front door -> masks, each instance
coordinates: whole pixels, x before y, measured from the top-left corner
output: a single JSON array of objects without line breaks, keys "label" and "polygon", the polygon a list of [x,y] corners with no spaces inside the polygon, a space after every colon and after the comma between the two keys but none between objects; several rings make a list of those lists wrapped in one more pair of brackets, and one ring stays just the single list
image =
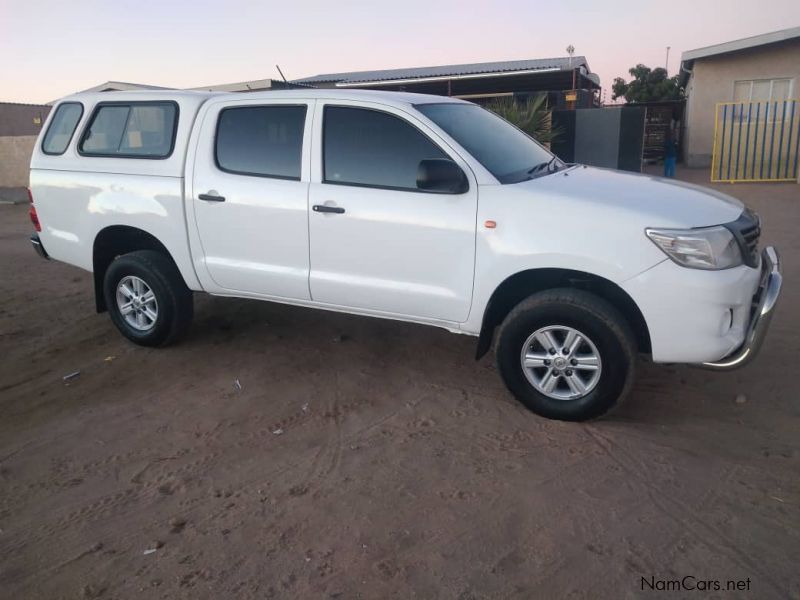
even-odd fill
[{"label": "front door", "polygon": [[310,300],[308,285],[309,260],[307,202],[309,179],[308,143],[313,103],[299,102],[253,101],[218,101],[205,113],[196,154],[192,190],[194,214],[200,241],[203,264],[211,281],[208,291],[228,291],[280,298]]},{"label": "front door", "polygon": [[[315,135],[314,153],[322,153],[320,171],[313,179],[309,196],[310,262],[310,289],[314,302],[431,320],[461,322],[467,319],[471,303],[474,270],[477,186],[469,168],[421,121],[402,111],[356,102],[318,104],[316,121],[323,120]],[[422,159],[453,158],[469,178],[469,190],[464,193],[429,193],[416,188],[417,169]]]}]

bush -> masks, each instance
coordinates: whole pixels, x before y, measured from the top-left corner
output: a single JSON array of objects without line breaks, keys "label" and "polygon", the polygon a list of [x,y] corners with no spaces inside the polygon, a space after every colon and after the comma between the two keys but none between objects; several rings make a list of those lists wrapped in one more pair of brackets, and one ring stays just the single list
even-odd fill
[{"label": "bush", "polygon": [[557,129],[552,127],[551,111],[545,106],[546,95],[542,94],[520,102],[512,97],[502,97],[492,100],[486,107],[516,126],[541,143],[546,145],[557,139],[561,132]]}]

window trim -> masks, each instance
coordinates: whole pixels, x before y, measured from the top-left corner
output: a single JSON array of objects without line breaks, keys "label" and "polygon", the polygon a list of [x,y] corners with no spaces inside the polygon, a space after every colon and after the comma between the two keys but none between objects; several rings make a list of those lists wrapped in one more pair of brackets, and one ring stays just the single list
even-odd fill
[{"label": "window trim", "polygon": [[[213,142],[213,157],[216,168],[222,172],[235,175],[292,181],[302,181],[303,164],[303,160],[306,142],[306,130],[308,123],[309,103],[300,103],[280,104],[276,103],[258,104],[241,104],[229,106],[225,106],[217,112]],[[233,170],[222,167],[219,162],[217,150],[220,124],[222,115],[225,111],[246,108],[271,108],[269,107],[294,108],[304,108],[300,161],[300,175],[296,177],[290,176],[257,173]]]},{"label": "window trim", "polygon": [[[42,139],[40,146],[41,151],[48,156],[60,156],[64,154],[70,146],[73,139],[83,117],[84,116],[85,108],[82,102],[72,101],[66,101],[58,104],[53,110],[53,117],[50,121]],[[63,106],[72,105],[72,104],[80,106],[81,110],[80,114],[65,146],[63,151],[59,152],[49,152],[45,149],[44,145],[58,110]]]},{"label": "window trim", "polygon": [[[323,107],[320,156],[321,172],[321,184],[386,190],[437,195],[461,195],[469,193],[471,186],[470,181],[463,167],[452,157],[451,153],[447,151],[429,135],[407,119],[390,111],[357,105],[326,103]],[[326,180],[325,151],[326,146],[325,142],[327,110],[330,108],[344,108],[374,112],[391,116],[409,125],[427,139],[443,153],[446,157],[457,165],[464,175],[467,182],[466,189],[462,192],[437,191],[414,188],[361,183],[356,183]]]},{"label": "window trim", "polygon": [[[141,101],[135,100],[133,101],[100,101],[94,107],[91,115],[83,129],[77,147],[78,154],[83,157],[159,160],[165,160],[171,157],[175,148],[180,118],[180,106],[175,100],[153,100]],[[93,123],[102,108],[108,106],[126,106],[130,108],[137,106],[162,106],[171,104],[175,110],[172,136],[168,153],[163,155],[126,154],[118,153],[88,152],[83,150],[83,145],[87,139]],[[129,112],[123,132],[124,136],[130,116]]]}]

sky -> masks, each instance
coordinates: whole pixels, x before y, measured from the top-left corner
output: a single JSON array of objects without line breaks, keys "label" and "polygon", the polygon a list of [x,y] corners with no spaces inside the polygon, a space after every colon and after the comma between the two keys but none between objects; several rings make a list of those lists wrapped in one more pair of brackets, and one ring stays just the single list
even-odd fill
[{"label": "sky", "polygon": [[669,0],[661,1],[570,0],[566,2],[527,0],[405,0],[401,1],[303,0],[260,1],[242,0],[0,0],[0,101],[43,103],[110,80],[174,87],[190,87],[280,77],[274,66],[278,63],[288,79],[332,72],[567,56],[566,47],[573,44],[577,55],[586,55],[591,70],[599,75],[610,102],[613,77],[628,77],[627,70],[637,63],[664,67],[668,45],[670,74],[677,72],[682,51],[800,25],[800,0]]}]

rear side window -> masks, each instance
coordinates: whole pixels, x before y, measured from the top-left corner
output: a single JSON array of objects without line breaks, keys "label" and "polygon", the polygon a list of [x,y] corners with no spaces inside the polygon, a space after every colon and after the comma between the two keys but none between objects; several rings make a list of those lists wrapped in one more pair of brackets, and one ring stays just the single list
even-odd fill
[{"label": "rear side window", "polygon": [[223,171],[239,174],[286,179],[299,180],[301,175],[303,133],[307,107],[303,106],[251,106],[227,108],[221,111],[218,120],[215,145],[215,156],[218,167]]},{"label": "rear side window", "polygon": [[143,103],[102,103],[98,105],[82,138],[79,150],[82,155],[136,158],[166,158],[171,154],[174,144],[178,112],[177,105],[172,102],[145,102]]},{"label": "rear side window", "polygon": [[419,163],[426,159],[449,159],[447,155],[425,135],[405,120],[390,114],[368,109],[328,106],[324,112],[324,182],[329,183],[419,191],[417,187],[417,174]]},{"label": "rear side window", "polygon": [[75,102],[67,102],[59,105],[56,109],[42,143],[42,150],[45,154],[54,155],[59,155],[64,153],[71,140],[77,125],[83,113],[83,105]]}]

